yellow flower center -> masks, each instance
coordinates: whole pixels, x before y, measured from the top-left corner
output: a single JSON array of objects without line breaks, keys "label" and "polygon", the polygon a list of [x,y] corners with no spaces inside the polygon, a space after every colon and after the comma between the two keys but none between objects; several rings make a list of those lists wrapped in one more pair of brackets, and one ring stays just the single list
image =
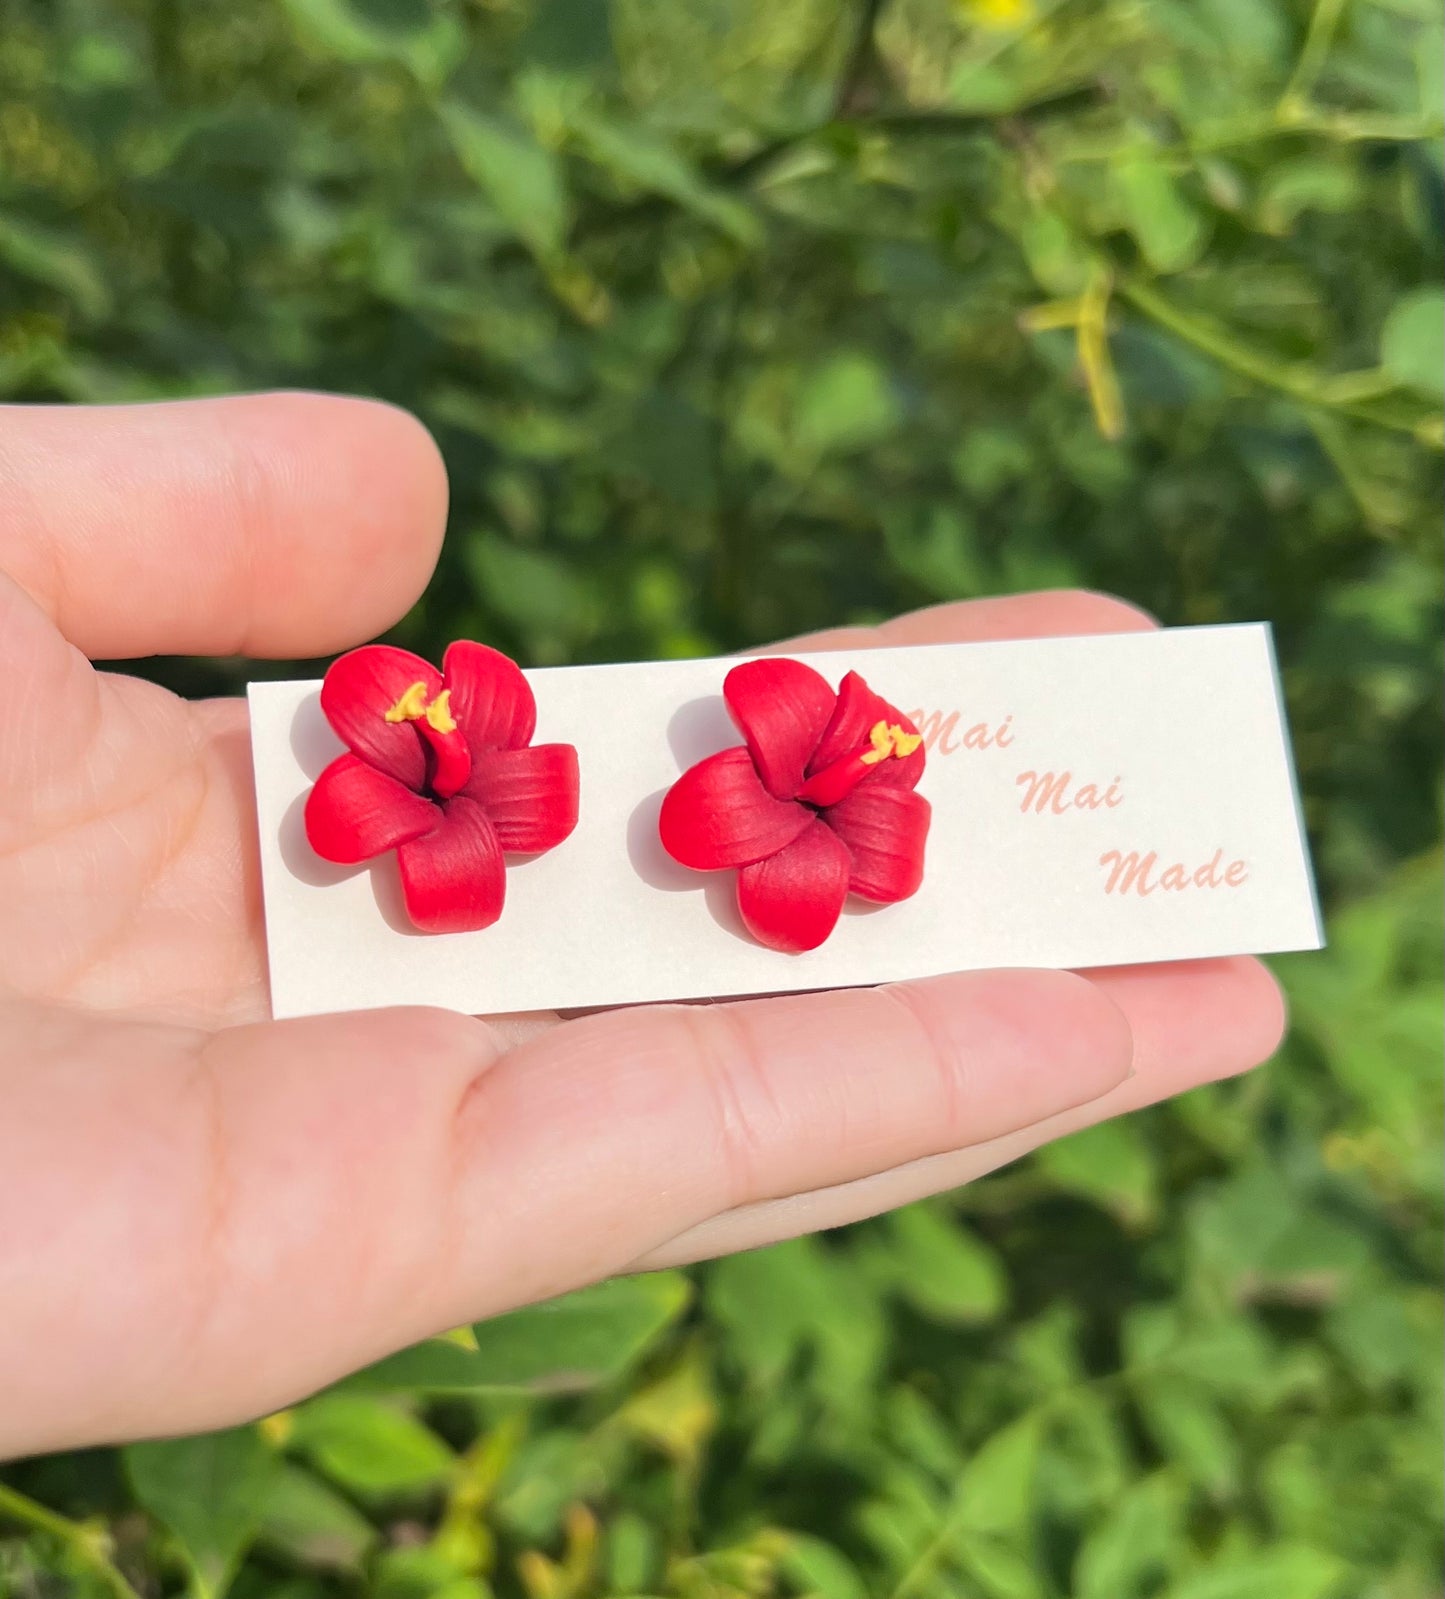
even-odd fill
[{"label": "yellow flower center", "polygon": [[419,681],[412,684],[384,714],[384,719],[390,724],[424,719],[437,732],[450,733],[456,730],[457,725],[450,712],[450,690],[444,689],[428,704],[426,682]]},{"label": "yellow flower center", "polygon": [[908,733],[899,725],[880,720],[871,729],[869,735],[871,748],[859,757],[864,765],[876,764],[892,756],[905,757],[913,753],[922,743],[922,735],[915,733]]},{"label": "yellow flower center", "polygon": [[426,708],[425,719],[432,728],[441,733],[450,733],[456,730],[457,724],[450,712],[450,690],[444,688]]}]

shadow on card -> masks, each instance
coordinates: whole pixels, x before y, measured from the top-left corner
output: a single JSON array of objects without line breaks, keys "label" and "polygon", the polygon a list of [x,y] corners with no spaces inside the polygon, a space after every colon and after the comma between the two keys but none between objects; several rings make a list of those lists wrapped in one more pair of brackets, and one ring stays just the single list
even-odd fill
[{"label": "shadow on card", "polygon": [[628,824],[628,856],[640,879],[650,887],[666,892],[700,892],[711,919],[727,933],[748,942],[753,941],[742,921],[736,905],[736,871],[699,872],[680,865],[667,854],[661,843],[658,831],[659,812],[666,790],[659,790],[640,803],[631,814]]}]

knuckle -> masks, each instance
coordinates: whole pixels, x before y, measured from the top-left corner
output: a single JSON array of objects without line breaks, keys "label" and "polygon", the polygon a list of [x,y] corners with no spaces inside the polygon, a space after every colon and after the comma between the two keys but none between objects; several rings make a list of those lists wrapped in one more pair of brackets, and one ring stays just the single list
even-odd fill
[{"label": "knuckle", "polygon": [[768,1125],[777,1121],[777,1105],[771,1082],[769,1065],[743,1012],[733,1006],[681,1006],[678,1017],[692,1059],[696,1062],[701,1085],[709,1099],[716,1155],[724,1190],[724,1203],[729,1208],[763,1196],[768,1152],[773,1142]]},{"label": "knuckle", "polygon": [[968,1067],[966,1058],[953,1041],[947,1041],[932,1012],[932,1002],[927,991],[909,983],[888,984],[873,991],[896,1012],[901,1013],[913,1037],[915,1047],[913,1052],[922,1065],[936,1100],[934,1111],[936,1123],[949,1143],[968,1133]]}]

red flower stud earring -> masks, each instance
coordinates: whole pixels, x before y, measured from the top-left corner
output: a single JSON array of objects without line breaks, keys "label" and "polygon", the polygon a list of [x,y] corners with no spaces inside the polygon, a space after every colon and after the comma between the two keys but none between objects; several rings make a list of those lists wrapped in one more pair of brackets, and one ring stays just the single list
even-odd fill
[{"label": "red flower stud earring", "polygon": [[768,659],[744,663],[730,670],[722,687],[728,709],[747,745],[723,750],[691,767],[666,793],[659,818],[660,841],[676,862],[699,871],[738,869],[737,902],[744,923],[759,942],[780,951],[799,952],[817,947],[831,935],[849,891],[874,902],[893,903],[913,895],[921,884],[931,807],[915,790],[925,765],[924,741],[910,720],[872,691],[857,672],[847,672],[836,694],[818,672],[796,660]]},{"label": "red flower stud earring", "polygon": [[537,713],[532,692],[517,664],[494,649],[468,640],[448,646],[441,673],[420,657],[388,645],[365,646],[338,658],[326,673],[319,700],[327,721],[349,748],[320,774],[305,804],[305,827],[312,848],[327,861],[352,865],[395,850],[407,915],[422,932],[457,932],[485,928],[499,919],[505,896],[504,852],[537,853],[554,848],[572,832],[578,819],[579,779],[576,749],[568,744],[531,745]]}]

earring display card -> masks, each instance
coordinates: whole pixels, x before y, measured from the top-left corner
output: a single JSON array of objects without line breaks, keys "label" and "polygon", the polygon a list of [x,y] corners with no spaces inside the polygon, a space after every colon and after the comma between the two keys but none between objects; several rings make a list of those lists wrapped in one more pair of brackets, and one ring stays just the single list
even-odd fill
[{"label": "earring display card", "polygon": [[917,722],[929,750],[920,789],[934,807],[923,885],[912,899],[883,907],[852,898],[828,942],[807,954],[779,954],[750,940],[735,910],[735,871],[700,874],[677,865],[662,850],[656,825],[663,794],[699,758],[741,742],[720,694],[732,658],[548,669],[527,673],[538,703],[537,741],[574,743],[581,769],[580,821],[573,835],[547,854],[509,863],[502,920],[480,932],[427,936],[412,929],[402,910],[394,855],[351,868],[325,864],[307,845],[302,812],[312,782],[343,747],[320,713],[317,681],[252,684],[249,692],[273,1010],[276,1017],[421,1003],[481,1014],[864,985],[972,968],[1019,966],[1073,968],[1319,948],[1323,942],[1268,626],[1252,624],[1126,634],[800,655],[835,685],[851,667]]}]

